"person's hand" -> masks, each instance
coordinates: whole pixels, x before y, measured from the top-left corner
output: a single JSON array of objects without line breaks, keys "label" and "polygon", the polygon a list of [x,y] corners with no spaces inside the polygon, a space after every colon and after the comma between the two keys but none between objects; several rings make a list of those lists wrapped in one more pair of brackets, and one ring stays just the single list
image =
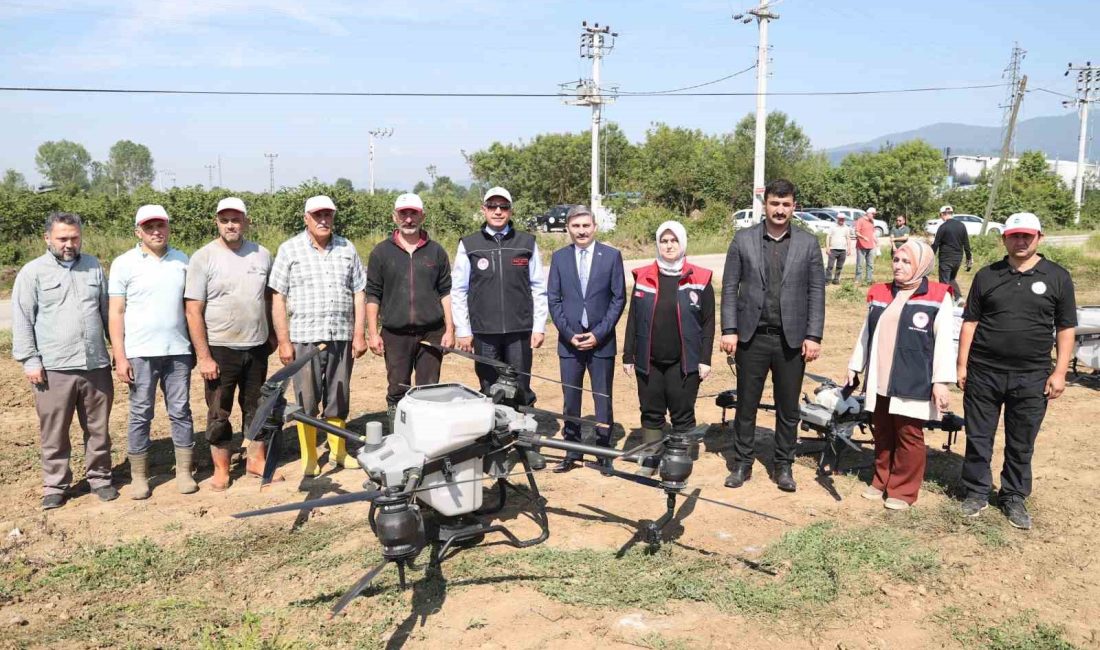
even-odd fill
[{"label": "person's hand", "polygon": [[738,341],[738,334],[725,334],[720,337],[720,349],[727,354],[731,355],[736,352]]},{"label": "person's hand", "polygon": [[531,335],[530,344],[532,349],[540,348],[543,343],[545,338],[545,333],[533,332]]},{"label": "person's hand", "polygon": [[384,353],[384,343],[382,337],[378,334],[372,334],[369,341],[369,347],[372,353],[378,356],[382,356]]},{"label": "person's hand", "polygon": [[197,362],[197,367],[204,380],[213,381],[219,377],[220,371],[218,364],[212,357],[207,356],[203,358],[199,358]]},{"label": "person's hand", "polygon": [[1064,392],[1066,385],[1065,373],[1056,372],[1051,374],[1046,383],[1044,390],[1044,395],[1050,400],[1056,399]]},{"label": "person's hand", "polygon": [[457,337],[455,347],[460,350],[467,352],[473,353],[473,336],[467,336],[465,337]]},{"label": "person's hand", "polygon": [[622,366],[624,373],[629,377],[633,377],[635,374],[635,364],[628,364],[624,363]]},{"label": "person's hand", "polygon": [[845,386],[854,386],[858,380],[858,372],[848,369],[846,377],[846,382]]},{"label": "person's hand", "polygon": [[705,381],[711,372],[711,366],[704,364],[699,363],[698,368],[700,381]]},{"label": "person's hand", "polygon": [[965,271],[970,272],[972,268],[972,264],[973,264],[972,260],[967,260],[965,264]]},{"label": "person's hand", "polygon": [[941,383],[934,383],[932,389],[932,394],[933,400],[937,408],[941,413],[947,411],[950,405],[950,395],[948,385]]},{"label": "person's hand", "polygon": [[596,348],[596,338],[591,332],[574,335],[570,341],[577,350],[590,350]]},{"label": "person's hand", "polygon": [[806,363],[809,363],[817,359],[820,355],[821,347],[819,343],[807,339],[802,342],[802,355]]},{"label": "person's hand", "polygon": [[134,380],[134,372],[127,358],[120,358],[115,360],[115,374],[119,381],[126,384],[131,384]]},{"label": "person's hand", "polygon": [[354,334],[352,341],[352,348],[353,358],[357,359],[362,357],[367,351],[369,347],[365,334]]},{"label": "person's hand", "polygon": [[35,370],[29,370],[25,371],[25,375],[30,383],[35,386],[39,386],[46,383],[46,373],[45,369],[41,367]]},{"label": "person's hand", "polygon": [[278,352],[281,362],[286,365],[294,361],[295,357],[295,351],[291,341],[281,341],[278,345]]},{"label": "person's hand", "polygon": [[444,347],[455,348],[455,336],[453,330],[448,330],[442,336],[440,345]]},{"label": "person's hand", "polygon": [[965,391],[966,386],[967,374],[967,369],[965,365],[957,365],[957,378],[956,383],[959,389]]}]

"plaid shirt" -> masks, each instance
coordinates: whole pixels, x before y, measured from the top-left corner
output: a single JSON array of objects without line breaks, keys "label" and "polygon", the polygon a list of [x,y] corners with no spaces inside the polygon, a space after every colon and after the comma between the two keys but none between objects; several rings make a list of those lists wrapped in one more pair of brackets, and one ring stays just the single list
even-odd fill
[{"label": "plaid shirt", "polygon": [[297,343],[309,343],[329,341],[350,341],[353,335],[354,313],[353,294],[365,290],[366,278],[363,266],[354,246],[345,238],[333,235],[323,253],[315,248],[306,230],[280,245],[271,270],[268,283],[269,288],[286,297],[289,319],[290,341]]}]

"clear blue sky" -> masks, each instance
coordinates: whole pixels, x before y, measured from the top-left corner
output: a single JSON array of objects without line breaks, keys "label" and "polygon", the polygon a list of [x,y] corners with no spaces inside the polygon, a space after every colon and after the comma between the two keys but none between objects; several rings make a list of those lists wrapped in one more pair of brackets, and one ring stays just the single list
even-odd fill
[{"label": "clear blue sky", "polygon": [[[232,0],[0,0],[0,85],[159,88],[207,90],[557,92],[558,84],[590,75],[589,63],[576,52],[582,19],[609,25],[621,35],[604,66],[604,82],[628,91],[660,90],[713,80],[749,66],[754,62],[757,27],[734,22],[730,15],[752,6],[737,0],[507,2],[500,0],[315,0],[311,2]],[[496,140],[513,142],[545,132],[583,131],[589,127],[589,110],[565,105],[555,98],[282,98],[53,94],[0,92],[0,168],[15,168],[35,182],[34,153],[40,142],[65,138],[84,144],[95,159],[103,160],[114,141],[127,138],[150,147],[158,170],[173,170],[179,185],[206,183],[208,165],[221,154],[225,186],[258,191],[268,187],[266,152],[277,152],[276,183],[291,185],[314,176],[325,181],[348,176],[359,188],[367,185],[367,131],[375,127],[393,127],[394,136],[377,144],[376,185],[404,189],[427,177],[426,165],[460,180],[469,176],[459,150],[476,151]],[[1031,85],[1071,94],[1073,83],[1062,75],[1068,61],[1100,60],[1099,2],[784,0],[774,8],[782,18],[771,26],[772,58],[769,91],[819,91],[948,86],[999,82],[1015,40],[1028,51],[1023,67]],[[844,97],[769,97],[769,109],[784,110],[804,128],[817,148],[826,148],[941,121],[999,125],[1004,89]],[[652,122],[662,122],[716,133],[728,130],[755,106],[753,97],[681,98],[622,98],[606,111],[606,118],[619,123],[631,139],[639,142]],[[1038,92],[1027,95],[1022,118],[1064,113],[1060,97]],[[705,90],[753,92],[754,71]]]}]

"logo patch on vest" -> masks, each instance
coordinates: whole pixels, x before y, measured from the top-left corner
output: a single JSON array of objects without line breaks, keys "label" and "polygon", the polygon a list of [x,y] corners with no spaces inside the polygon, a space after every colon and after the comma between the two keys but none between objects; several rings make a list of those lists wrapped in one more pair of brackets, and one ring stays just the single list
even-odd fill
[{"label": "logo patch on vest", "polygon": [[912,320],[913,325],[917,328],[922,329],[926,328],[929,323],[929,317],[927,313],[922,312],[918,312],[913,315]]},{"label": "logo patch on vest", "polygon": [[693,290],[689,292],[689,298],[692,306],[697,306],[699,301],[699,294]]},{"label": "logo patch on vest", "polygon": [[1037,281],[1032,284],[1031,287],[1032,292],[1037,295],[1042,295],[1046,293],[1047,287],[1045,283],[1041,281]]},{"label": "logo patch on vest", "polygon": [[645,294],[646,293],[640,290],[638,290],[634,292],[634,296],[638,298],[643,298]]},{"label": "logo patch on vest", "polygon": [[512,259],[511,262],[512,266],[525,267],[529,265],[529,258],[518,257]]},{"label": "logo patch on vest", "polygon": [[477,265],[478,269],[484,271],[488,269],[490,265],[488,258],[482,258],[478,260]]}]

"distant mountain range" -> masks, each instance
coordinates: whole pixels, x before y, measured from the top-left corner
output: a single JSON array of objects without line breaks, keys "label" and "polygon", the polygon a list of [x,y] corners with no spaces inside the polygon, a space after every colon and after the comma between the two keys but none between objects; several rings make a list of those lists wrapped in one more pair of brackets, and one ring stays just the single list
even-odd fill
[{"label": "distant mountain range", "polygon": [[[896,144],[914,139],[920,139],[941,150],[950,146],[951,154],[986,155],[999,155],[1003,139],[1001,128],[950,123],[936,123],[908,131],[889,134],[864,142],[846,145],[825,150],[829,160],[835,164],[850,152],[877,151],[887,144]],[[1080,121],[1075,112],[1059,116],[1038,117],[1020,121],[1017,125],[1015,140],[1015,151],[1042,150],[1048,158],[1076,161]],[[1100,110],[1090,110],[1089,123],[1090,137],[1100,125]]]}]

